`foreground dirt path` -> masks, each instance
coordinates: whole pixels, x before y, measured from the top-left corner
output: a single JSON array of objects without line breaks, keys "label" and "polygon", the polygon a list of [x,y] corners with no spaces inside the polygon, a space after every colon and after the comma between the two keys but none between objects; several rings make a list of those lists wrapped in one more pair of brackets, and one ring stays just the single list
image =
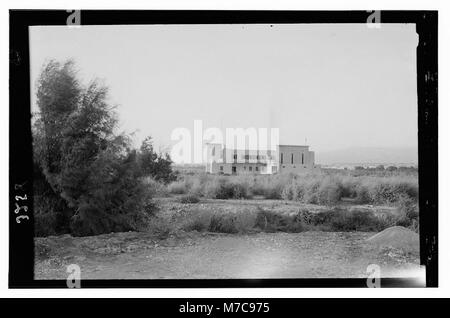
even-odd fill
[{"label": "foreground dirt path", "polygon": [[67,236],[36,239],[37,254],[35,268],[35,279],[67,279],[66,267],[70,264],[78,264],[81,268],[82,279],[145,279],[222,278],[299,278],[322,277],[367,277],[366,269],[369,264],[378,264],[381,268],[381,275],[385,277],[397,277],[408,276],[419,268],[419,256],[388,248],[378,248],[367,243],[366,239],[375,233],[347,232],[259,233],[247,235],[200,233],[193,232],[169,237],[163,240],[159,240],[145,233],[118,233],[85,238],[74,238]]}]

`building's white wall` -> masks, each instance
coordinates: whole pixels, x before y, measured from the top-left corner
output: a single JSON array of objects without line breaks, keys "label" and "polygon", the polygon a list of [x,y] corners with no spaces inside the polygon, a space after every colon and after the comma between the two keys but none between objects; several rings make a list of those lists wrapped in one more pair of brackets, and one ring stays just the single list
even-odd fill
[{"label": "building's white wall", "polygon": [[310,168],[313,167],[315,167],[315,153],[311,151],[307,152],[309,153],[309,160],[308,164]]},{"label": "building's white wall", "polygon": [[[220,163],[214,162],[207,166],[207,172],[215,174],[223,173],[224,174],[232,174],[232,167],[235,166],[237,174],[271,174],[271,169],[270,165],[269,168],[263,165],[254,163]],[[224,167],[221,171],[220,167]],[[251,166],[251,171],[250,169]]]},{"label": "building's white wall", "polygon": [[263,162],[273,159],[272,152],[268,151],[245,150],[241,150],[225,149],[224,162],[252,163]]},{"label": "building's white wall", "polygon": [[[221,173],[226,174],[231,174],[232,172],[232,165],[227,163],[219,163],[215,162],[211,164],[211,168],[212,166],[210,173],[217,174]],[[223,168],[221,171],[220,167],[224,167]]]},{"label": "building's white wall", "polygon": [[292,165],[288,164],[290,165],[280,165],[280,173],[302,173],[307,172],[311,170],[311,168],[305,166],[299,165]]},{"label": "building's white wall", "polygon": [[[307,172],[314,168],[314,152],[310,151],[308,146],[279,145],[277,153],[270,152],[270,154],[266,151],[243,150],[223,149],[222,145],[218,144],[209,144],[207,148],[207,158],[206,171],[215,174],[221,173],[228,174],[232,174],[232,167],[235,166],[237,174],[273,174],[272,166],[276,167],[275,173],[300,173]],[[283,154],[283,163],[281,163],[281,154]],[[252,166],[252,172],[248,169]],[[255,170],[258,165],[258,171]],[[264,167],[261,163],[265,163]],[[222,171],[219,167],[223,167]]]},{"label": "building's white wall", "polygon": [[310,171],[314,166],[314,152],[310,151],[308,146],[291,146],[279,145],[279,167],[280,173],[300,173]]}]

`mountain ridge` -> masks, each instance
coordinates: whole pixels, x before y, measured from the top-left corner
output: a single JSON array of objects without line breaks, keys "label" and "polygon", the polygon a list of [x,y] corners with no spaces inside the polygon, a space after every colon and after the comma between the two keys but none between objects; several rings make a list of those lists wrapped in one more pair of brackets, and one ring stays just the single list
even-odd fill
[{"label": "mountain ridge", "polygon": [[350,147],[346,148],[329,151],[316,152],[315,161],[318,164],[395,164],[418,164],[418,149],[414,147]]}]

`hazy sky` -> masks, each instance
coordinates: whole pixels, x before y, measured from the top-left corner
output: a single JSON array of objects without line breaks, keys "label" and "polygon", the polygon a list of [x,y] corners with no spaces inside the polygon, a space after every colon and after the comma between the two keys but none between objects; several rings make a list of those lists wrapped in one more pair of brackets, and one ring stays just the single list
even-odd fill
[{"label": "hazy sky", "polygon": [[372,29],[363,24],[308,24],[300,25],[195,25],[119,26],[84,26],[80,28],[56,27],[30,27],[32,93],[34,97],[35,81],[44,62],[49,59],[64,60],[71,58],[75,59],[84,83],[98,76],[110,89],[111,102],[118,105],[121,129],[130,132],[137,131],[135,140],[140,141],[147,135],[153,136],[157,147],[171,145],[170,136],[173,129],[183,127],[193,130],[193,120],[202,119],[204,128],[275,127],[280,128],[280,144],[304,144],[306,138],[313,151],[322,151],[353,147],[417,147],[416,32],[413,24],[384,24],[378,29]]}]

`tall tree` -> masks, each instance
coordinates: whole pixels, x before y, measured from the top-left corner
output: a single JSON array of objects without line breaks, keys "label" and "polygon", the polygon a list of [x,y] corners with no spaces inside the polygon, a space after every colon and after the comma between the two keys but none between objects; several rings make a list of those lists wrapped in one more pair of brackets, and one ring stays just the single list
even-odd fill
[{"label": "tall tree", "polygon": [[34,204],[36,231],[36,235],[50,235],[68,232],[70,220],[74,211],[68,207],[66,201],[60,197],[59,175],[61,171],[62,149],[63,138],[62,133],[67,124],[68,118],[77,108],[81,92],[81,88],[76,76],[76,72],[73,61],[68,61],[62,64],[53,60],[45,64],[36,83],[37,92],[36,97],[38,112],[34,114],[33,137],[34,165]]},{"label": "tall tree", "polygon": [[108,89],[94,80],[86,87],[82,87],[77,80],[72,61],[62,64],[53,61],[45,66],[38,82],[37,102],[40,111],[34,127],[35,137],[36,160],[55,195],[62,199],[72,214],[68,220],[71,232],[76,235],[92,235],[114,231],[121,231],[137,229],[144,218],[149,215],[148,210],[153,206],[149,203],[150,197],[140,179],[140,173],[135,151],[130,149],[130,141],[127,136],[116,134],[117,121],[115,112],[108,102]]},{"label": "tall tree", "polygon": [[73,61],[68,61],[63,64],[52,60],[45,65],[36,84],[37,88],[36,100],[39,111],[36,115],[34,134],[35,143],[34,144],[35,155],[52,187],[57,186],[56,176],[60,173],[61,168],[60,166],[62,151],[62,133],[67,124],[69,117],[77,110],[81,92],[81,88],[77,79]]},{"label": "tall tree", "polygon": [[144,176],[149,176],[153,177],[156,181],[169,182],[175,180],[176,176],[172,170],[172,161],[170,157],[167,153],[165,154],[157,153],[154,149],[152,139],[151,137],[146,137],[142,143],[139,153],[139,162],[141,171]]}]

